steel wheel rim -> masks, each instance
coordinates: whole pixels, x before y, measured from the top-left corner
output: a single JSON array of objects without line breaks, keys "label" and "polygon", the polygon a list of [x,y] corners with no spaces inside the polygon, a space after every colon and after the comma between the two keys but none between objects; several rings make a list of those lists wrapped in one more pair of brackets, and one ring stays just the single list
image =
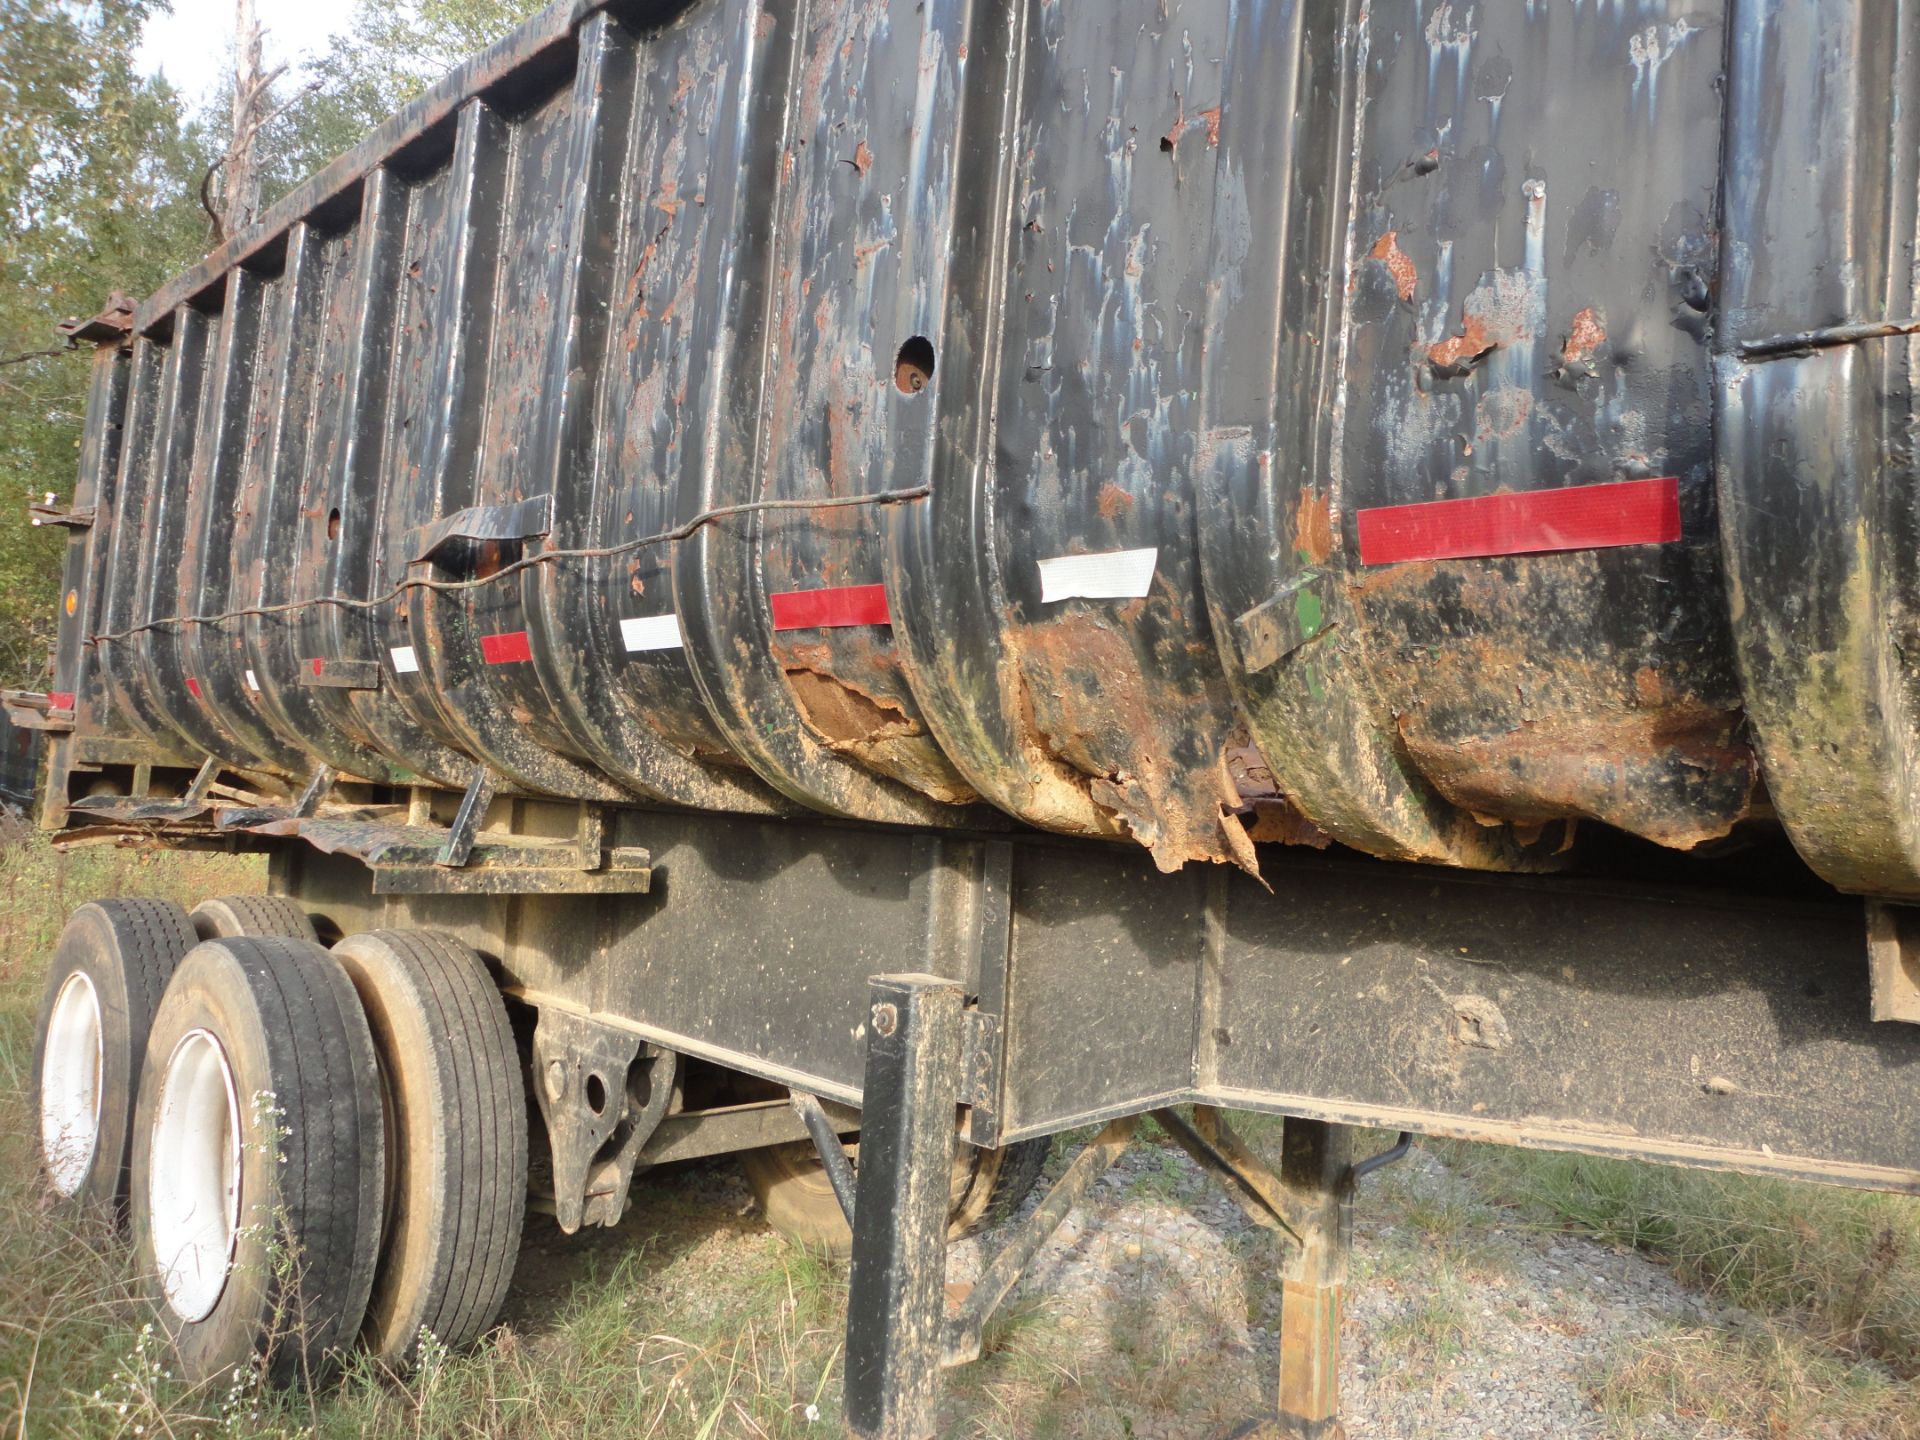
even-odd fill
[{"label": "steel wheel rim", "polygon": [[207,1030],[195,1029],[180,1038],[167,1062],[153,1128],[148,1181],[148,1225],[166,1303],[179,1318],[190,1323],[205,1319],[216,1306],[228,1279],[238,1228],[241,1180],[240,1114],[231,1068],[220,1042]]},{"label": "steel wheel rim", "polygon": [[77,970],[68,976],[57,995],[49,1019],[40,1079],[40,1116],[43,1153],[51,1181],[59,1194],[70,1198],[82,1188],[98,1148],[104,1050],[101,1015],[97,992],[89,976]]}]

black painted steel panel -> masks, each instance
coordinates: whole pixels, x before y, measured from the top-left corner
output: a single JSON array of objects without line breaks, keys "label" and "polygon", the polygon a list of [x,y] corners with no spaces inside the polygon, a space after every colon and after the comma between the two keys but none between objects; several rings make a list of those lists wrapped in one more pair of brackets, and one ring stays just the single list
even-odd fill
[{"label": "black painted steel panel", "polygon": [[[1848,890],[1920,897],[1913,648],[1916,244],[1917,0],[1599,0],[1168,0],[1142,7],[1043,0],[582,0],[554,8],[458,73],[141,310],[88,422],[100,517],[74,564],[85,602],[61,641],[84,736],[130,736],[295,782],[320,764],[377,783],[465,784],[477,762],[523,793],[951,828],[1017,821],[1143,845],[1161,869],[1214,860],[1257,873],[1264,840],[1505,871],[1560,868],[1596,823],[1686,851],[1777,819],[1825,877]],[[1392,505],[1567,494],[1636,478],[1672,483],[1680,538],[1366,564],[1358,517]],[[775,610],[845,589],[859,624],[787,624]],[[457,515],[465,532],[421,559],[423,533]],[[1059,578],[1099,556],[1106,578]]]}]

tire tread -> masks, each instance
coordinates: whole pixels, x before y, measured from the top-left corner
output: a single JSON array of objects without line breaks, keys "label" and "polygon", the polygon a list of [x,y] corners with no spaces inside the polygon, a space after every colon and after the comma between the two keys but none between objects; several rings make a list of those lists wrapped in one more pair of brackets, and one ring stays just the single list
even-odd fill
[{"label": "tire tread", "polygon": [[[479,1337],[497,1316],[517,1261],[525,1206],[527,1119],[518,1052],[499,991],[476,953],[454,937],[426,930],[384,930],[343,942],[342,950],[390,989],[389,1003],[406,1003],[421,1017],[432,1040],[431,1075],[438,1082],[440,1145],[436,1162],[444,1166],[443,1206],[432,1245],[431,1273],[405,1282],[424,1286],[414,1335],[387,1338],[402,1360],[411,1354],[419,1327],[454,1348]],[[383,945],[392,962],[378,963],[360,957],[353,944],[362,939]]]}]

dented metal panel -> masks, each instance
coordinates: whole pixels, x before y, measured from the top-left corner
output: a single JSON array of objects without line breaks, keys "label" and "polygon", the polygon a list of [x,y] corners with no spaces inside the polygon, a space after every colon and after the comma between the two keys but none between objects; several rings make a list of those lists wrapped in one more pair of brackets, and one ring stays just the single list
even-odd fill
[{"label": "dented metal panel", "polygon": [[[522,794],[971,828],[1013,821],[1145,847],[1162,870],[1208,860],[1259,873],[1262,842],[1297,843],[1485,869],[1559,869],[1596,825],[1685,851],[1777,819],[1822,875],[1850,890],[1920,895],[1912,654],[1916,180],[1912,114],[1920,4],[1526,0],[1165,0],[1136,8],[1019,0],[581,0],[549,11],[419,101],[106,338],[85,453],[96,523],[74,533],[77,618],[61,632],[60,690],[76,695],[75,743],[126,743],[297,783],[322,766],[373,784],[466,786],[476,764]],[[1451,558],[1365,563],[1361,515],[1409,506],[1563,492],[1595,523],[1569,539],[1530,501],[1528,539],[1437,549]],[[1678,501],[1679,535],[1609,525],[1603,508],[1641,479]]]}]

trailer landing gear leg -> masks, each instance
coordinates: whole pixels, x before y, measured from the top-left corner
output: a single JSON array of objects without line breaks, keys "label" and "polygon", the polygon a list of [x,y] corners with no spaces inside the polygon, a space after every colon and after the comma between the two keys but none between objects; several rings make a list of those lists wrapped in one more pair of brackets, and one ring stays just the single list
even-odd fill
[{"label": "trailer landing gear leg", "polygon": [[861,1440],[928,1440],[932,1435],[945,1321],[946,1243],[962,1037],[963,990],[958,984],[928,976],[878,977],[872,982],[851,1267],[846,1355],[845,1409],[850,1431]]},{"label": "trailer landing gear leg", "polygon": [[1280,1177],[1301,1243],[1286,1250],[1280,1331],[1279,1434],[1289,1440],[1337,1440],[1345,1434],[1338,1420],[1339,1333],[1342,1299],[1348,1272],[1352,1227],[1352,1130],[1344,1126],[1290,1118],[1285,1123]]}]

